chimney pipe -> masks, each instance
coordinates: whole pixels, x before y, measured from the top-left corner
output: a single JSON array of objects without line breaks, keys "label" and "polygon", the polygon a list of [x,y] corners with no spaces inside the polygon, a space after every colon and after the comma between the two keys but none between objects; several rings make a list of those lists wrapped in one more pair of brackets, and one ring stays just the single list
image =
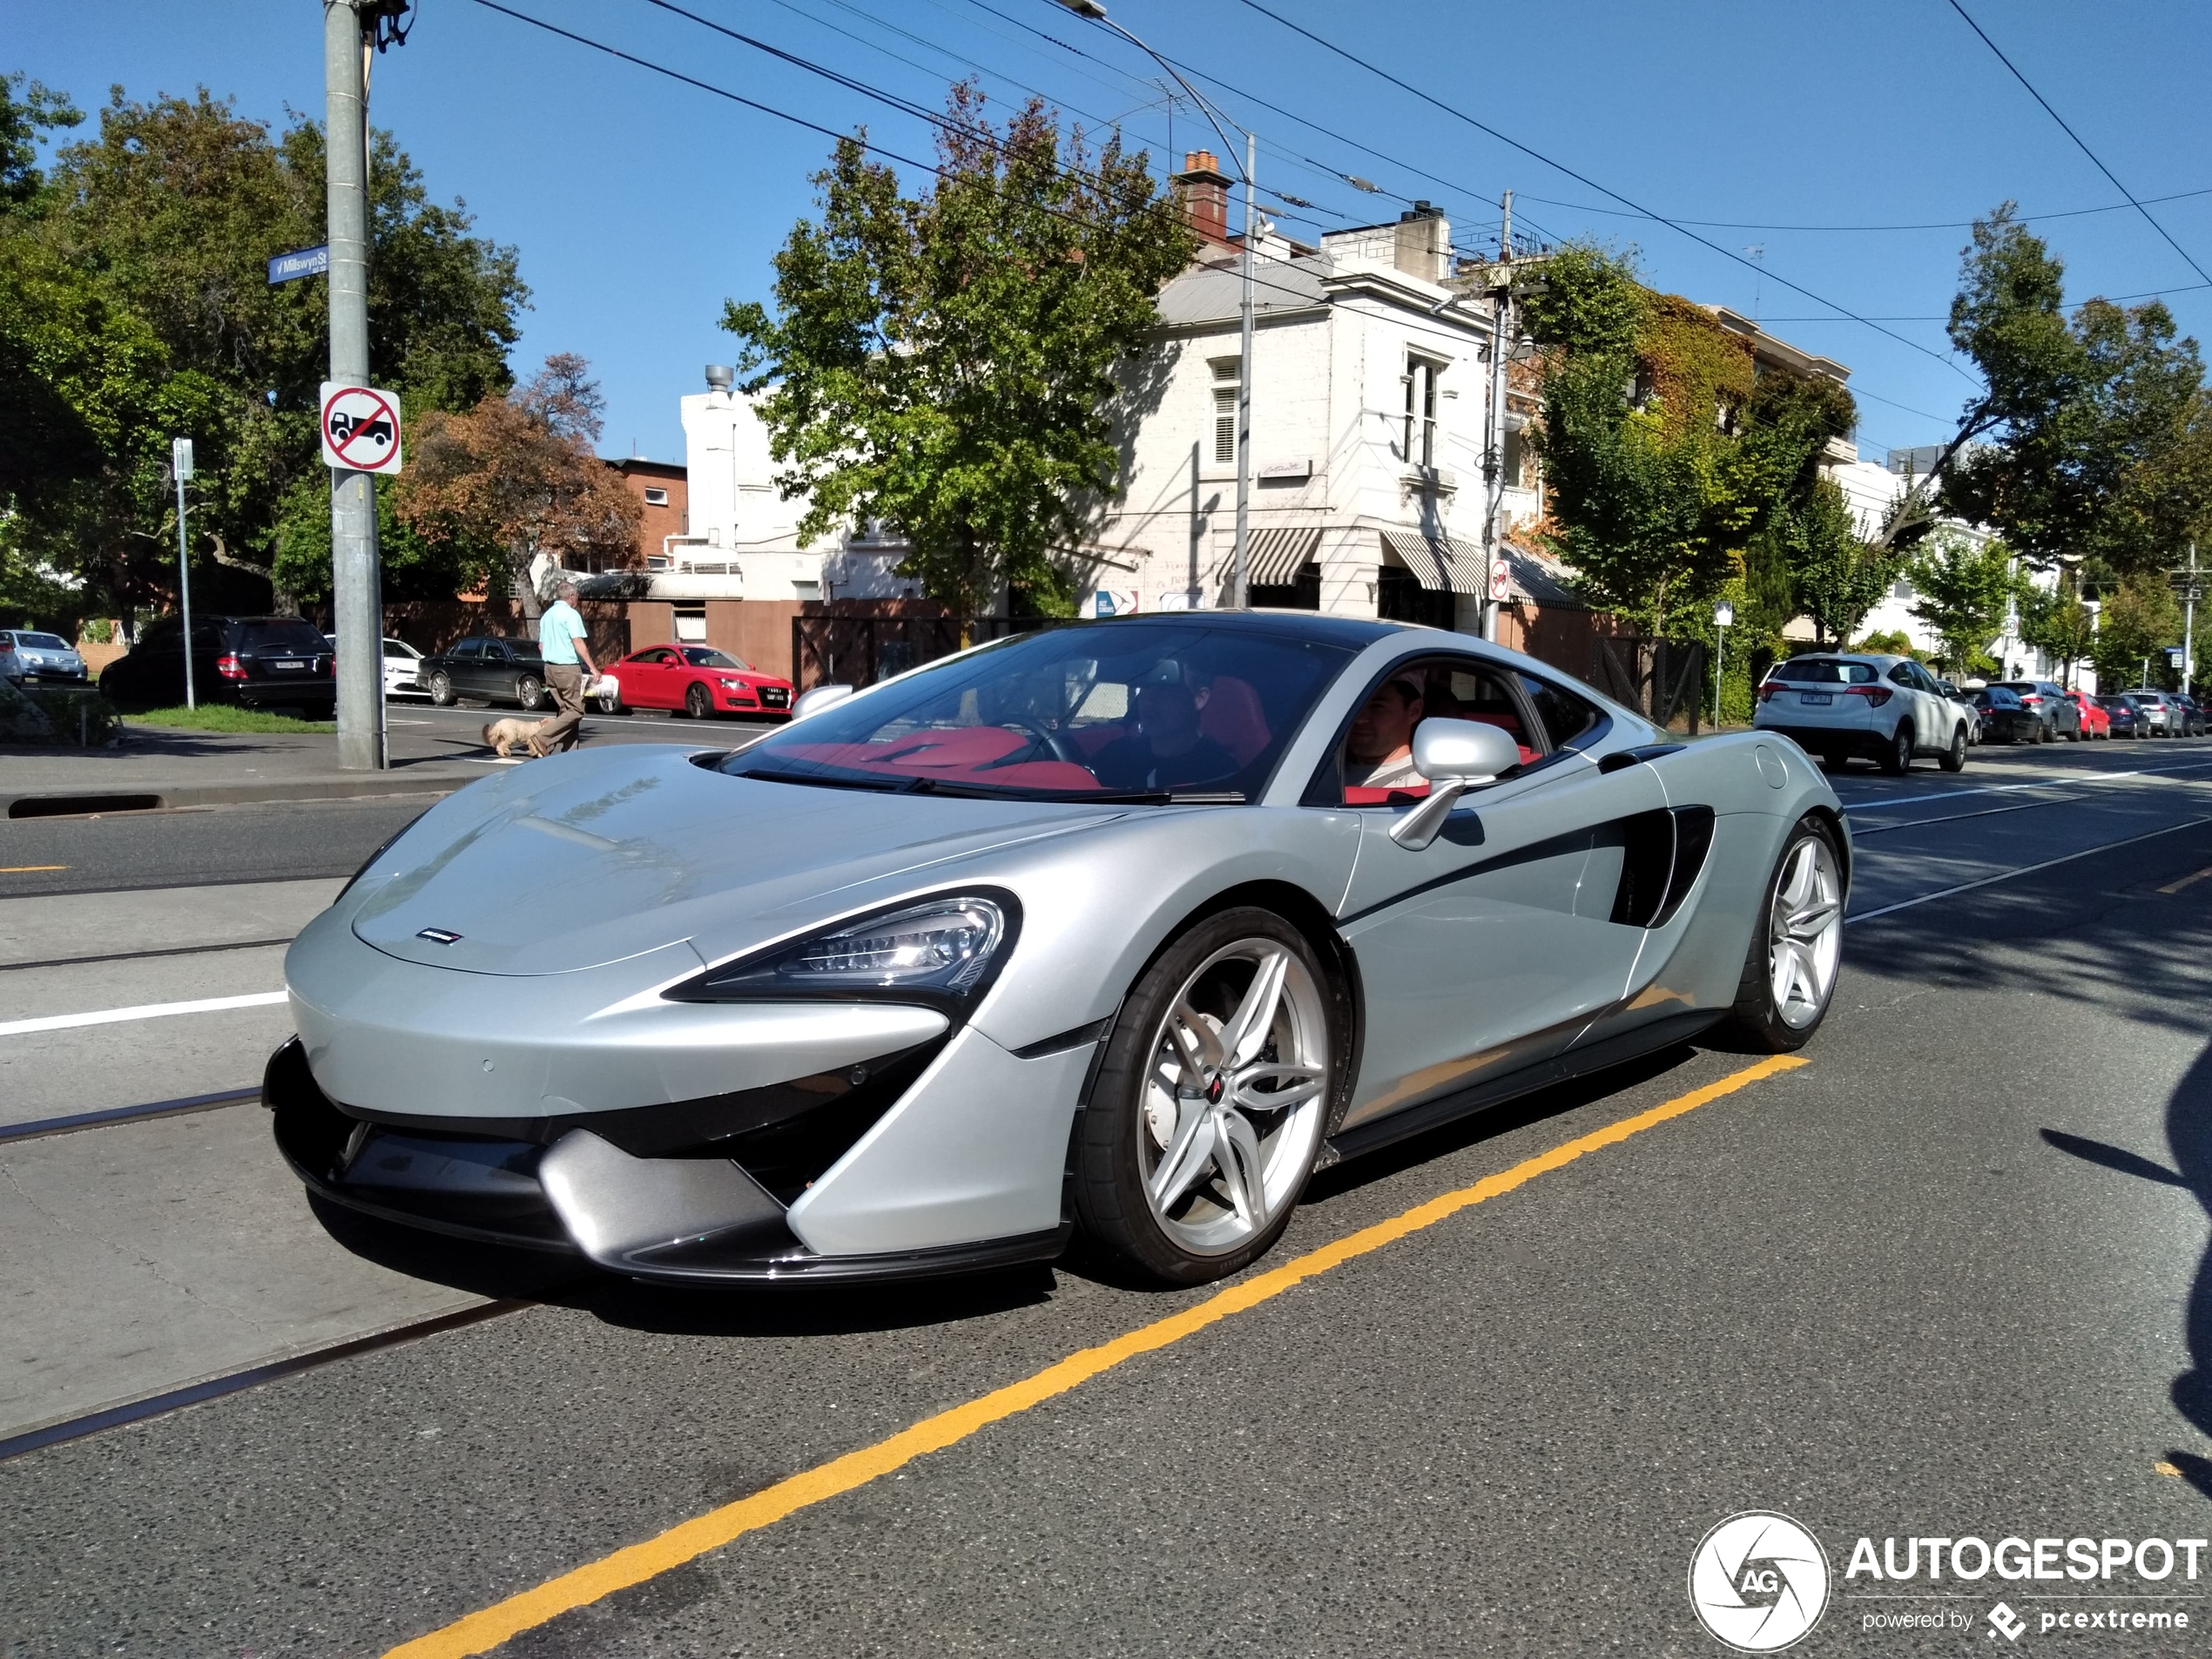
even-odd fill
[{"label": "chimney pipe", "polygon": [[705,378],[711,390],[729,393],[734,383],[734,372],[732,367],[725,365],[708,365],[705,370]]}]

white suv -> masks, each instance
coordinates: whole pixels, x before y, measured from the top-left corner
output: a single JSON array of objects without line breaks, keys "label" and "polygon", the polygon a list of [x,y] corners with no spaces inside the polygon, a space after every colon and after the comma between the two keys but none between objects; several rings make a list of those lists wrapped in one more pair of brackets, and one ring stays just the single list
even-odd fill
[{"label": "white suv", "polygon": [[1758,689],[1754,725],[1791,738],[1807,752],[1835,765],[1853,755],[1873,759],[1887,772],[1903,774],[1916,756],[1934,755],[1947,772],[1964,769],[1970,735],[1966,711],[1947,698],[1925,670],[1910,658],[1843,652],[1798,657],[1773,666]]}]

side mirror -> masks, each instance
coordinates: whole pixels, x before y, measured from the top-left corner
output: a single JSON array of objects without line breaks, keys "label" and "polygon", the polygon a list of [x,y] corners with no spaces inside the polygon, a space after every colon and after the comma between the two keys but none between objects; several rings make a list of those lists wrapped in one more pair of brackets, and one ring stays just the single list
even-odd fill
[{"label": "side mirror", "polygon": [[812,688],[799,695],[793,702],[791,718],[796,721],[840,703],[854,695],[856,687],[844,684],[825,684]]},{"label": "side mirror", "polygon": [[1521,750],[1513,737],[1499,727],[1484,722],[1436,718],[1424,720],[1414,731],[1411,748],[1415,768],[1433,785],[1429,796],[1391,829],[1392,840],[1412,851],[1424,848],[1433,841],[1461,794],[1468,788],[1487,784],[1520,764]]}]

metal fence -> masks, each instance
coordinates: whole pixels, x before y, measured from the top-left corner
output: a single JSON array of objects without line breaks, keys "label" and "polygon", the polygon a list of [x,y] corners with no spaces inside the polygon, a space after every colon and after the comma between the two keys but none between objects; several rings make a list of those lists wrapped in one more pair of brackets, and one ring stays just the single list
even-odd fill
[{"label": "metal fence", "polygon": [[1699,733],[1703,696],[1704,646],[1700,642],[1680,642],[1633,636],[1601,636],[1595,640],[1590,683],[1602,693],[1645,716],[1661,726]]}]

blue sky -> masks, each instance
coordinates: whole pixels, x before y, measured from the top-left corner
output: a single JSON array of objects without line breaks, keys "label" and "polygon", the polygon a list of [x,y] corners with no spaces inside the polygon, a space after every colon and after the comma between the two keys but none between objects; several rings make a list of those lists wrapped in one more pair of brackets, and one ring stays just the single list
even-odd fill
[{"label": "blue sky", "polygon": [[[1558,0],[1539,6],[1406,0],[1389,8],[1264,0],[1273,9],[1568,168],[1663,215],[1718,222],[1696,233],[1730,253],[1763,247],[1764,277],[1316,47],[1238,0],[1112,0],[1116,18],[1182,63],[1221,79],[1206,89],[1260,137],[1259,179],[1319,209],[1290,233],[1392,217],[1416,196],[1447,208],[1463,246],[1494,239],[1497,192],[1515,189],[1517,226],[1554,239],[1588,234],[1635,246],[1656,286],[1758,314],[1787,339],[1851,365],[1867,451],[1939,440],[1973,384],[1949,363],[1942,326],[1969,219],[2009,196],[2034,216],[2068,265],[2070,298],[2165,291],[2185,332],[2212,328],[2212,290],[2133,210],[2096,212],[2121,197],[1943,0],[1866,0],[1850,7],[1742,0],[1657,6],[1642,0]],[[569,349],[590,359],[610,397],[605,450],[682,459],[677,402],[733,344],[718,326],[725,298],[767,297],[771,255],[811,200],[826,138],[516,22],[471,0],[422,0],[411,42],[376,64],[373,118],[395,131],[440,199],[464,198],[482,233],[517,246],[534,297],[516,367]],[[954,74],[975,73],[997,101],[1039,90],[1086,125],[1120,118],[1130,141],[1170,153],[1170,116],[1149,59],[1043,0],[679,0],[689,11],[932,107]],[[2212,9],[2179,0],[1966,0],[1979,22],[2138,199],[2212,188],[2202,67],[2212,57]],[[306,1],[0,0],[0,70],[21,69],[94,107],[118,82],[134,98],[205,85],[270,123],[321,108],[320,8]],[[927,125],[643,0],[502,0],[503,4],[839,132],[863,124],[887,149],[927,157]],[[2212,271],[2212,192],[2151,209],[2195,260]],[[1202,140],[1192,111],[1172,114],[1174,154]],[[1881,324],[1843,321],[1785,280]],[[1369,195],[1343,182],[1347,172],[1384,186]],[[1931,225],[1912,230],[1778,228]]]}]

